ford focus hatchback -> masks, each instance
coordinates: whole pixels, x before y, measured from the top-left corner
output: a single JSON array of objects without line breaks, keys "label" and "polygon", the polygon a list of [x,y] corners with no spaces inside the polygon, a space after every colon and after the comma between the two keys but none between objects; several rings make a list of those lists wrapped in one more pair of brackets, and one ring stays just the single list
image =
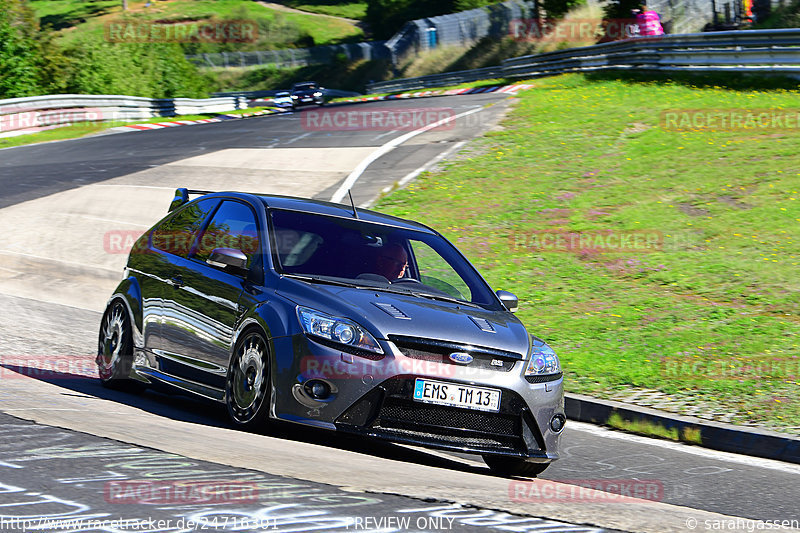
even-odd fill
[{"label": "ford focus hatchback", "polygon": [[134,389],[159,384],[224,403],[234,424],[248,428],[260,427],[276,419],[397,442],[482,455],[488,466],[506,475],[536,475],[558,456],[558,440],[565,423],[562,376],[558,357],[546,343],[529,333],[513,313],[518,301],[511,293],[493,290],[458,250],[436,231],[414,222],[347,206],[298,198],[222,192],[205,194],[189,202],[190,190],[178,189],[168,215],[138,239],[129,257],[124,278],[110,299],[100,328],[97,362],[101,381],[105,386]]}]

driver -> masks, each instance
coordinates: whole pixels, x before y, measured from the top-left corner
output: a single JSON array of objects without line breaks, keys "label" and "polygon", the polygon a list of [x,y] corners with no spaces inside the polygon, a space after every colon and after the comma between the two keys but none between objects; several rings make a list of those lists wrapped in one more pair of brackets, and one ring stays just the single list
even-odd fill
[{"label": "driver", "polygon": [[408,266],[408,258],[405,249],[399,244],[393,243],[387,245],[381,249],[376,261],[376,273],[381,275],[391,281],[404,277]]}]

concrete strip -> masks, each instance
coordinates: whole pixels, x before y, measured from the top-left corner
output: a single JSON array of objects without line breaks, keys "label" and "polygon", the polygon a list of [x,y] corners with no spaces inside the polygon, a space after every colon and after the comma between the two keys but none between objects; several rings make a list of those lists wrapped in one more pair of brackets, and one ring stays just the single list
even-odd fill
[{"label": "concrete strip", "polygon": [[[301,442],[296,442],[228,429],[172,420],[117,402],[86,395],[75,395],[71,390],[21,375],[5,381],[0,410],[39,423],[80,431],[137,445],[146,446],[187,457],[299,479],[330,484],[354,491],[398,494],[417,498],[450,501],[513,513],[633,532],[663,533],[686,530],[687,523],[703,524],[705,520],[719,521],[736,519],[723,515],[650,501],[630,498],[613,504],[600,493],[586,489],[581,491],[579,501],[567,501],[557,496],[543,496],[546,489],[552,494],[573,494],[574,486],[542,480],[520,484],[505,478],[409,463]],[[42,410],[40,405],[58,405],[59,410]],[[85,413],[103,413],[97,417],[87,417]]]},{"label": "concrete strip", "polygon": [[746,427],[701,419],[615,401],[598,399],[582,395],[567,394],[565,400],[566,413],[569,419],[584,422],[605,425],[612,414],[616,413],[628,421],[645,421],[660,425],[668,429],[676,428],[681,436],[686,429],[700,430],[701,446],[711,449],[800,464],[800,438],[763,429]]},{"label": "concrete strip", "polygon": [[298,148],[227,150],[187,159],[151,169],[10,206],[0,210],[0,226],[16,230],[0,234],[0,293],[98,311],[104,310],[107,298],[121,278],[130,245],[148,228],[165,216],[175,188],[182,187],[205,190],[234,190],[312,196],[334,185],[374,149],[370,147],[312,149]]},{"label": "concrete strip", "polygon": [[316,172],[322,169],[329,172],[350,172],[359,161],[374,151],[372,147],[354,147],[352,148],[303,148],[262,150],[264,149],[227,149],[182,160],[169,165],[189,166],[237,168],[264,170],[283,170],[301,172]]}]

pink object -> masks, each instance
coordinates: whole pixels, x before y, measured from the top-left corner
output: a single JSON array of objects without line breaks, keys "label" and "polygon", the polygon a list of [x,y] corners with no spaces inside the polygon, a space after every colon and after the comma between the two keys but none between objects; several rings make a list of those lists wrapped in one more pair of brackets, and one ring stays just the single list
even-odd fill
[{"label": "pink object", "polygon": [[659,15],[655,11],[651,11],[639,12],[636,16],[637,24],[639,28],[639,36],[654,36],[663,35],[664,31],[660,21]]}]

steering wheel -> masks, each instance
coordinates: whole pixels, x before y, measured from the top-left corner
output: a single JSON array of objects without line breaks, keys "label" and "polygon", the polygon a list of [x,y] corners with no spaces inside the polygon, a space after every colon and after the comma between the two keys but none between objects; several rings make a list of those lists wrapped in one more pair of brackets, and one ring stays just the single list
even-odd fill
[{"label": "steering wheel", "polygon": [[399,278],[395,280],[392,280],[391,283],[401,283],[410,282],[419,284],[423,283],[421,281],[416,279],[417,278],[406,277],[402,277],[404,278]]}]

